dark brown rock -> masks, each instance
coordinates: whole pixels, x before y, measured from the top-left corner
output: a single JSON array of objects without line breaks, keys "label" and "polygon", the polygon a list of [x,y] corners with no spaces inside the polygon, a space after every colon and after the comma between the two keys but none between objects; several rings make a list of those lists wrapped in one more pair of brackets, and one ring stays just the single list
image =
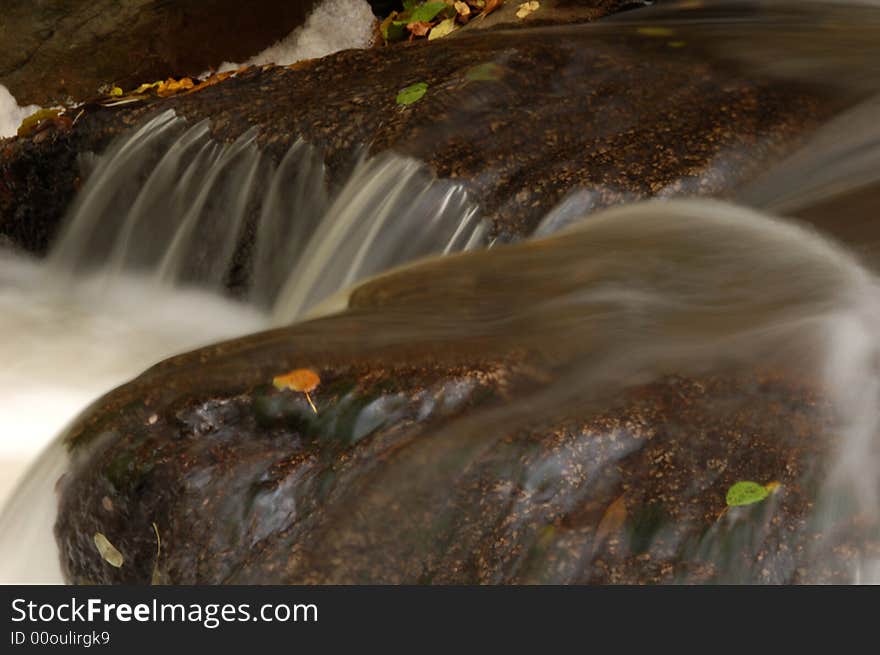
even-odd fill
[{"label": "dark brown rock", "polygon": [[[650,196],[723,195],[782,154],[844,99],[830,100],[806,85],[752,75],[725,61],[708,58],[701,45],[678,49],[631,31],[594,32],[587,26],[574,26],[550,38],[540,30],[493,32],[396,48],[345,52],[285,68],[255,69],[197,92],[122,108],[87,108],[71,129],[7,142],[0,161],[0,231],[32,250],[43,252],[77,185],[79,172],[74,163],[77,153],[104,149],[110,138],[156,112],[169,108],[192,121],[208,117],[216,138],[230,141],[252,126],[260,127],[260,142],[277,157],[299,136],[323,149],[332,178],[338,183],[348,170],[354,151],[368,143],[373,152],[390,149],[425,160],[439,176],[461,180],[470,190],[499,237],[516,238],[530,233],[544,214],[574,188],[591,190],[597,207]],[[420,80],[429,84],[429,92],[413,106],[401,107],[394,102],[399,89]],[[470,80],[468,70],[488,62],[496,79]]]},{"label": "dark brown rock", "polygon": [[117,84],[126,88],[170,76],[194,75],[226,61],[244,61],[302,24],[314,1],[308,0],[240,2],[233,0],[54,0],[35,2],[28,0],[8,0],[3,7],[3,20],[0,24],[0,82],[7,86],[20,104],[50,105],[72,98],[78,100],[95,95],[102,85]]},{"label": "dark brown rock", "polygon": [[[860,542],[858,519],[836,523],[833,533],[809,520],[835,439],[827,424],[827,408],[815,391],[785,375],[758,373],[668,378],[629,389],[615,398],[532,415],[521,411],[558,372],[543,356],[475,339],[458,341],[454,353],[429,336],[401,347],[367,336],[378,318],[360,309],[351,314],[247,338],[172,359],[100,401],[69,434],[75,465],[64,479],[57,530],[66,575],[73,582],[147,584],[152,580],[184,584],[255,583],[445,583],[846,582],[853,563],[875,541]],[[323,379],[312,395],[318,411],[314,415],[302,395],[272,388],[271,376],[295,367],[312,367]],[[739,479],[782,485],[761,505],[725,511],[725,490]],[[121,569],[104,563],[92,541],[99,531],[126,557]],[[624,516],[610,527],[604,516],[617,500],[626,507]],[[154,526],[163,541],[158,562]]]}]

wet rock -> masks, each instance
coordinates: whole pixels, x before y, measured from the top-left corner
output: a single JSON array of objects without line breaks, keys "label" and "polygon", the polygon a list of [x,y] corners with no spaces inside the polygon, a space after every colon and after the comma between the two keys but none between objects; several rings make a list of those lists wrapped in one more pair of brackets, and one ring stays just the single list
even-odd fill
[{"label": "wet rock", "polygon": [[[588,194],[593,208],[651,196],[723,195],[789,150],[794,143],[845,100],[843,93],[831,97],[806,82],[781,80],[747,71],[718,55],[707,55],[708,42],[678,48],[628,26],[601,31],[580,24],[551,35],[540,30],[491,31],[453,40],[442,39],[403,47],[344,52],[284,68],[257,68],[194,93],[117,108],[88,107],[69,130],[50,130],[40,138],[20,138],[7,142],[0,157],[0,231],[34,252],[44,251],[79,182],[80,170],[75,164],[79,153],[101,151],[112,137],[158,111],[170,109],[192,121],[210,117],[214,136],[227,142],[258,125],[262,146],[277,159],[298,136],[323,149],[333,187],[345,177],[356,153],[366,145],[374,152],[390,149],[425,160],[438,175],[463,181],[491,223],[494,235],[508,240],[532,233],[543,214],[576,189]],[[402,108],[394,101],[400,89],[419,80],[428,83],[428,93],[416,103]]]},{"label": "wet rock", "polygon": [[[775,374],[672,377],[632,388],[603,406],[529,418],[508,408],[527,405],[553,372],[533,356],[472,344],[452,355],[439,346],[354,354],[348,337],[364,328],[350,315],[247,338],[172,359],[104,398],[68,435],[75,465],[64,479],[57,530],[65,573],[72,582],[148,584],[157,570],[164,581],[182,584],[259,583],[476,583],[815,582],[846,581],[864,547],[851,547],[858,522],[821,527],[809,520],[835,439],[827,425],[827,407],[811,389]],[[308,365],[323,378],[314,395],[316,415],[296,393],[278,391],[267,382],[280,370]],[[758,506],[726,509],[725,491],[739,479],[780,483],[769,499]],[[95,549],[92,535],[104,534],[126,559],[123,567],[110,567]],[[623,513],[614,522],[606,518],[614,503]],[[161,534],[162,552],[157,562],[155,529]]]},{"label": "wet rock", "polygon": [[126,88],[170,76],[193,75],[226,61],[243,61],[278,40],[300,25],[313,5],[313,0],[294,0],[280,3],[262,0],[244,3],[231,0],[96,0],[53,0],[35,3],[29,0],[8,0],[3,6],[3,20],[0,24],[0,82],[7,86],[20,104],[50,105],[69,98],[81,99],[95,95],[100,86],[115,83]]}]

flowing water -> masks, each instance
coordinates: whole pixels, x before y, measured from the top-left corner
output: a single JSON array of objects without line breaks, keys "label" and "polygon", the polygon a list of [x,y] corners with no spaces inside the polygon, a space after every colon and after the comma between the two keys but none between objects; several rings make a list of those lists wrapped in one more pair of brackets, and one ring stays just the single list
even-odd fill
[{"label": "flowing water", "polygon": [[[638,203],[595,213],[591,190],[575,190],[545,217],[529,242],[491,248],[478,204],[460,183],[435,178],[417,161],[391,153],[355,159],[346,182],[330,189],[319,146],[297,140],[276,165],[260,151],[253,131],[229,145],[212,141],[207,123],[189,124],[170,113],[159,114],[82,166],[92,168],[46,261],[0,251],[0,420],[5,478],[16,476],[38,448],[47,448],[0,517],[0,581],[60,581],[51,533],[55,499],[48,489],[67,466],[63,449],[51,438],[91,400],[167,356],[221,339],[295,321],[311,313],[352,308],[374,328],[357,348],[400,348],[431,342],[462,349],[479,343],[540,352],[551,377],[525,402],[463,418],[383,469],[381,489],[394,489],[402,513],[418,514],[416,502],[427,502],[456,485],[446,461],[466,462],[496,439],[502,427],[588,409],[615,392],[667,376],[766,367],[789,371],[814,384],[828,401],[830,429],[841,437],[815,513],[816,520],[832,521],[842,496],[868,521],[877,523],[880,488],[877,429],[880,421],[880,288],[874,267],[876,192],[880,145],[878,122],[880,21],[872,3],[862,3],[865,17],[854,20],[845,3],[737,3],[702,12],[702,2],[652,10],[650,26],[658,20],[743,66],[785,79],[819,78],[847,99],[839,115],[806,137],[794,153],[736,192],[735,204],[702,200]],[[346,531],[372,534],[388,549],[384,493],[370,491],[339,506],[350,525],[332,527],[328,540],[343,549]],[[853,582],[880,582],[880,564],[866,556],[850,572]],[[611,34],[639,21],[639,11],[605,24],[576,28]],[[559,476],[562,464],[543,461],[523,473],[526,480]],[[593,470],[614,462],[593,455],[577,463]],[[590,491],[588,485],[563,500],[569,508]],[[241,236],[255,233],[253,252],[242,250]],[[392,271],[350,291],[353,284],[388,270]],[[431,255],[442,257],[400,267]]]}]

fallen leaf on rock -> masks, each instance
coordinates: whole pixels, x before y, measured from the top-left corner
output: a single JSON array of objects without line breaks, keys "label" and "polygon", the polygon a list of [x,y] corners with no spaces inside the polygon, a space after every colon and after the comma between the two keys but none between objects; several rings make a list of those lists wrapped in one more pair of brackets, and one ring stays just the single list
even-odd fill
[{"label": "fallen leaf on rock", "polygon": [[415,8],[410,15],[410,23],[431,22],[442,10],[443,12],[448,6],[445,2],[435,1],[433,2],[427,2]]},{"label": "fallen leaf on rock", "polygon": [[523,19],[540,8],[540,3],[535,0],[531,0],[531,1],[520,4],[516,13],[516,16],[521,19]]},{"label": "fallen leaf on rock", "polygon": [[116,549],[102,533],[96,532],[94,535],[93,540],[98,551],[101,556],[107,563],[116,568],[120,568],[124,562],[124,558],[120,551]]},{"label": "fallen leaf on rock", "polygon": [[60,109],[41,109],[22,120],[17,132],[18,137],[25,137],[32,133],[42,122],[56,119],[60,113]]},{"label": "fallen leaf on rock", "polygon": [[433,26],[430,22],[413,22],[406,25],[412,36],[426,36]]},{"label": "fallen leaf on rock", "polygon": [[194,92],[219,83],[231,77],[234,73],[233,71],[227,71],[225,72],[213,74],[203,81],[191,88],[188,92]]},{"label": "fallen leaf on rock", "polygon": [[446,36],[457,29],[455,22],[455,17],[449,18],[442,21],[435,26],[431,30],[428,36],[428,40],[432,40]]},{"label": "fallen leaf on rock", "polygon": [[289,389],[298,392],[304,393],[313,411],[317,414],[317,410],[309,394],[320,384],[320,377],[315,371],[305,368],[301,368],[273,378],[273,383],[276,388],[280,390]]},{"label": "fallen leaf on rock", "polygon": [[624,496],[621,496],[609,505],[602,517],[597,527],[595,537],[593,543],[593,553],[612,535],[620,531],[623,527],[627,518],[627,510]]},{"label": "fallen leaf on rock", "polygon": [[144,93],[152,89],[157,88],[162,85],[162,81],[158,81],[153,83],[145,83],[141,84],[138,88],[131,92],[133,94],[139,94]]},{"label": "fallen leaf on rock", "polygon": [[402,89],[398,94],[396,98],[397,105],[406,106],[414,103],[421,99],[425,94],[429,85],[424,82],[418,82]]},{"label": "fallen leaf on rock", "polygon": [[392,12],[389,16],[384,19],[380,25],[380,32],[385,42],[390,43],[400,41],[404,39],[406,35],[406,26],[409,21],[405,20],[397,20],[398,12]]},{"label": "fallen leaf on rock", "polygon": [[315,371],[305,368],[301,368],[290,371],[289,373],[277,376],[273,380],[274,386],[279,389],[289,389],[299,392],[309,392],[314,390],[320,383],[320,377]]},{"label": "fallen leaf on rock", "polygon": [[175,81],[173,78],[169,78],[164,82],[160,83],[156,90],[157,95],[161,97],[167,97],[184,90],[192,89],[195,85],[190,77],[185,77]]},{"label": "fallen leaf on rock", "polygon": [[740,481],[731,486],[728,490],[726,496],[726,502],[729,507],[742,506],[754,504],[762,501],[768,496],[770,492],[767,487],[752,481]]}]

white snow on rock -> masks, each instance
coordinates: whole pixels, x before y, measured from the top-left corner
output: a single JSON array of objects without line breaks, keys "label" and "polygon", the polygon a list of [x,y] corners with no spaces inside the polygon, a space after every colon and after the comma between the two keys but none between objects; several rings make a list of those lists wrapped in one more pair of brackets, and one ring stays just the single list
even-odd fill
[{"label": "white snow on rock", "polygon": [[14,136],[23,119],[37,111],[39,107],[35,105],[21,107],[6,87],[0,84],[0,138]]},{"label": "white snow on rock", "polygon": [[[269,64],[288,65],[307,59],[318,58],[346,49],[367,48],[373,44],[375,18],[369,5],[365,0],[324,0],[313,11],[302,26],[292,31],[289,35],[243,63],[224,62],[215,72],[223,72],[237,69],[244,65],[248,66]],[[199,77],[206,77],[209,73],[204,73]]]}]

